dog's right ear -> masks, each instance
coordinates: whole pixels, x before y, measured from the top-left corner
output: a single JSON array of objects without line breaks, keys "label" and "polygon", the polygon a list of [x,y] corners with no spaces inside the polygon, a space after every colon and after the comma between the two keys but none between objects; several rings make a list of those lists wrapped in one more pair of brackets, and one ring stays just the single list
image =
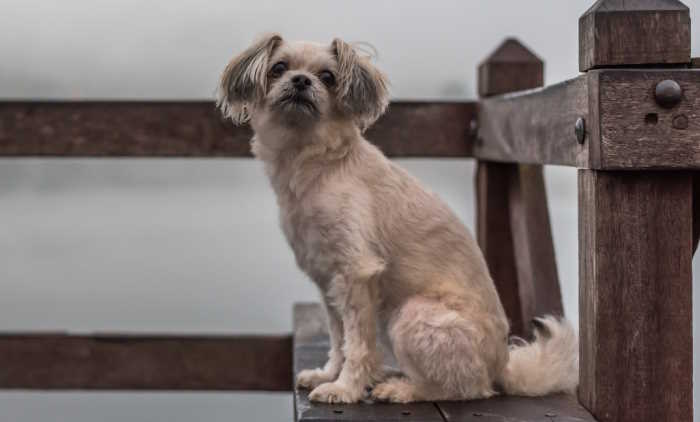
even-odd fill
[{"label": "dog's right ear", "polygon": [[275,49],[283,40],[279,34],[268,34],[258,40],[241,54],[233,59],[226,67],[221,78],[217,96],[217,104],[224,116],[230,118],[236,125],[246,123],[250,118],[250,105],[265,97],[267,89],[267,70],[270,57]]}]

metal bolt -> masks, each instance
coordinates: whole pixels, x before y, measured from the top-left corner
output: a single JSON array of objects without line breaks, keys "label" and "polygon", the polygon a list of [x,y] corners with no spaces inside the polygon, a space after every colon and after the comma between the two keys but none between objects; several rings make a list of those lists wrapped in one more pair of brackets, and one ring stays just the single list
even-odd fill
[{"label": "metal bolt", "polygon": [[656,85],[655,96],[657,103],[662,107],[667,108],[671,108],[677,105],[681,101],[682,95],[682,90],[680,86],[676,81],[670,80],[663,80]]},{"label": "metal bolt", "polygon": [[576,120],[575,125],[575,133],[577,140],[579,144],[583,144],[585,140],[586,129],[585,126],[585,119],[582,117],[580,117]]},{"label": "metal bolt", "polygon": [[474,411],[473,416],[478,417],[483,416],[483,414],[479,412],[475,412]]},{"label": "metal bolt", "polygon": [[544,415],[549,418],[553,418],[557,416],[557,414],[552,412],[548,412]]},{"label": "metal bolt", "polygon": [[675,129],[683,130],[688,128],[689,122],[687,116],[680,114],[682,115],[678,115],[673,118],[672,124]]},{"label": "metal bolt", "polygon": [[478,134],[478,122],[476,119],[472,119],[470,122],[469,130],[470,134],[472,137],[476,137]]}]

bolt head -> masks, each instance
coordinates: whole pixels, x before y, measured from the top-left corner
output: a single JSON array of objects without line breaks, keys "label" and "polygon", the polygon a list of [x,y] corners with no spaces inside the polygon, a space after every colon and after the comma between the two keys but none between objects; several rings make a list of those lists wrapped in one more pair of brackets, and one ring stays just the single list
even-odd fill
[{"label": "bolt head", "polygon": [[656,85],[655,94],[655,98],[658,105],[665,108],[672,108],[681,102],[682,96],[682,90],[680,86],[676,81],[670,80],[663,80]]},{"label": "bolt head", "polygon": [[579,144],[583,144],[585,140],[585,135],[586,131],[585,124],[585,119],[582,117],[580,117],[576,120],[575,125],[575,133],[577,140]]}]

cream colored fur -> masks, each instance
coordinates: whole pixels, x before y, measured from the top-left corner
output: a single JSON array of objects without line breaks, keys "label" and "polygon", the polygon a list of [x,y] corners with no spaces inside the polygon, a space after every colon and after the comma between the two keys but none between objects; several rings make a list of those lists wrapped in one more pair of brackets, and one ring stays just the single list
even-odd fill
[{"label": "cream colored fur", "polygon": [[[536,395],[575,390],[578,377],[577,338],[570,325],[549,317],[540,321],[544,327],[532,344],[508,348],[508,322],[479,247],[466,228],[444,203],[407,172],[389,160],[362,136],[362,130],[379,117],[388,103],[387,82],[383,74],[340,39],[329,45],[287,42],[271,34],[231,61],[222,77],[219,98],[223,110],[236,121],[249,120],[255,133],[251,151],[262,161],[278,200],[281,225],[300,267],[318,285],[327,311],[332,346],[325,367],[301,371],[297,380],[298,386],[312,389],[310,400],[335,403],[353,403],[363,398],[369,385],[374,399],[401,402],[486,398],[503,391],[509,394]],[[389,378],[382,370],[382,357],[377,344],[380,337],[387,337],[403,375]],[[291,81],[295,75],[305,75],[311,82],[306,92],[296,92]],[[333,72],[336,83],[326,86],[320,79],[323,71]],[[281,76],[271,71],[277,62],[286,64],[287,69]]]}]

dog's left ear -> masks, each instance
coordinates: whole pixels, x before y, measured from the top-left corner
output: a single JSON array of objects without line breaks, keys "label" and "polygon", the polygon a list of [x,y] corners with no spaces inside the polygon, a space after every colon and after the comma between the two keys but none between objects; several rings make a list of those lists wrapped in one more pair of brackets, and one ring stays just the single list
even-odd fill
[{"label": "dog's left ear", "polygon": [[339,39],[334,39],[331,45],[332,52],[336,57],[338,64],[337,78],[338,84],[338,96],[340,104],[349,112],[353,114],[360,129],[364,131],[384,113],[389,102],[388,81],[384,74],[371,63],[368,57],[360,56],[352,46]]},{"label": "dog's left ear", "polygon": [[269,59],[276,47],[282,42],[282,38],[277,34],[269,34],[258,39],[255,43],[234,59],[226,67],[221,78],[217,97],[217,103],[225,117],[230,117],[235,124],[243,124],[250,119],[250,106],[264,97],[267,89],[267,70]]}]

